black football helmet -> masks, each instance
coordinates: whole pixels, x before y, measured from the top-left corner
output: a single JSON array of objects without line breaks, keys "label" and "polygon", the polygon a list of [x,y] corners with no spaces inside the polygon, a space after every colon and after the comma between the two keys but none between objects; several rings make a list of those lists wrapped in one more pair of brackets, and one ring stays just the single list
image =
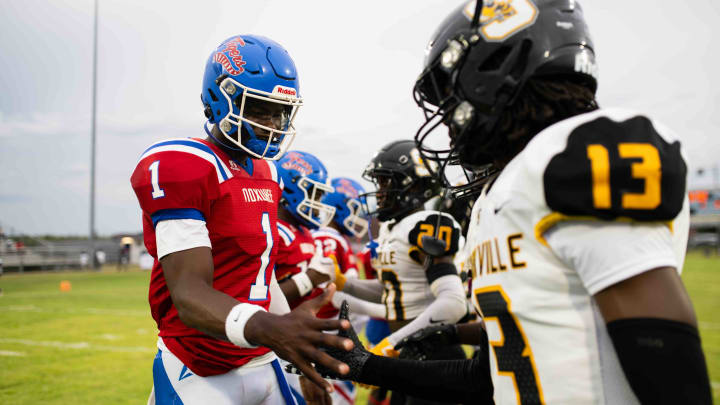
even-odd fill
[{"label": "black football helmet", "polygon": [[364,171],[363,178],[375,184],[376,191],[364,194],[365,200],[374,197],[376,201],[376,210],[369,214],[377,217],[381,221],[401,218],[416,209],[422,207],[426,201],[440,193],[439,182],[428,168],[434,168],[434,163],[423,162],[419,152],[413,140],[398,140],[383,146],[375,155]]},{"label": "black football helmet", "polygon": [[[597,86],[597,67],[592,42],[579,4],[574,0],[473,0],[458,7],[443,21],[429,43],[423,71],[417,80],[414,89],[414,98],[425,114],[426,120],[415,136],[416,144],[425,161],[439,162],[438,174],[444,185],[456,193],[476,189],[494,172],[493,162],[498,155],[507,154],[506,134],[498,133],[496,128],[500,115],[516,101],[518,95],[529,78],[545,76],[561,77],[582,84],[595,93]],[[445,174],[445,166],[457,164],[474,174],[461,186],[452,183]],[[428,135],[442,124],[449,130],[450,143],[448,148],[436,148],[437,142],[428,142]]]}]

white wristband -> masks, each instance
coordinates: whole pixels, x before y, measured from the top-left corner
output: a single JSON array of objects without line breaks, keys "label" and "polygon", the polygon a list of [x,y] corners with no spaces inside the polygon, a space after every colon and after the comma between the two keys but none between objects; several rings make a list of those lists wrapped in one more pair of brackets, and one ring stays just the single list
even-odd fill
[{"label": "white wristband", "polygon": [[292,276],[291,278],[296,285],[298,289],[299,293],[301,297],[307,295],[314,287],[312,282],[309,277],[305,272],[301,272]]},{"label": "white wristband", "polygon": [[245,326],[249,318],[257,312],[260,311],[265,311],[265,309],[257,305],[245,303],[239,303],[230,310],[225,322],[225,329],[228,340],[237,346],[244,348],[255,348],[257,347],[246,340],[244,333]]}]

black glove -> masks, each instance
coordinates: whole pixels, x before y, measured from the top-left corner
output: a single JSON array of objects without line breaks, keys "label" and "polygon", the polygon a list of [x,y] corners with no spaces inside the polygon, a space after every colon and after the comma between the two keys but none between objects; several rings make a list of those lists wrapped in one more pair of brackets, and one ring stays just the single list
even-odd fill
[{"label": "black glove", "polygon": [[458,338],[457,329],[455,324],[441,324],[427,327],[417,331],[401,340],[394,348],[400,351],[399,358],[424,361],[441,347],[460,343]]},{"label": "black glove", "polygon": [[[321,349],[331,356],[347,364],[351,371],[345,375],[341,375],[330,369],[319,365],[315,365],[315,370],[325,378],[356,381],[359,377],[365,364],[371,353],[367,351],[359,339],[354,329],[351,324],[350,329],[339,331],[338,336],[347,338],[353,341],[354,345],[353,349],[348,351],[332,348],[323,348]],[[339,313],[339,319],[349,320],[349,305],[347,301],[343,301]],[[285,370],[290,373],[297,374],[302,374],[299,369],[290,363],[286,366]]]}]

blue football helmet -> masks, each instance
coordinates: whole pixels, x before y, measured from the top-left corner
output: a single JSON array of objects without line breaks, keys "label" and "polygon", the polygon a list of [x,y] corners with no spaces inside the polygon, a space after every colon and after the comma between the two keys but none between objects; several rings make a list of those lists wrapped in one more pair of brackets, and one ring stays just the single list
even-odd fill
[{"label": "blue football helmet", "polygon": [[302,225],[315,229],[329,224],[335,212],[335,208],[322,202],[323,197],[328,193],[332,192],[333,188],[330,184],[326,169],[322,162],[314,156],[306,152],[296,151],[290,151],[276,162],[278,174],[283,184],[283,190],[280,202]]},{"label": "blue football helmet", "polygon": [[368,230],[369,222],[364,216],[363,204],[361,195],[365,193],[364,188],[357,182],[349,178],[339,177],[331,180],[334,191],[328,194],[324,197],[323,202],[336,208],[333,220],[340,228],[341,232],[346,235],[358,238],[364,237]]},{"label": "blue football helmet", "polygon": [[238,35],[223,41],[218,48],[211,53],[206,63],[201,96],[205,114],[210,124],[216,124],[226,140],[232,143],[221,142],[228,148],[245,151],[253,157],[269,160],[277,160],[287,151],[294,138],[296,132],[293,124],[298,108],[302,105],[299,89],[298,75],[293,60],[281,45],[265,37],[250,35]]}]

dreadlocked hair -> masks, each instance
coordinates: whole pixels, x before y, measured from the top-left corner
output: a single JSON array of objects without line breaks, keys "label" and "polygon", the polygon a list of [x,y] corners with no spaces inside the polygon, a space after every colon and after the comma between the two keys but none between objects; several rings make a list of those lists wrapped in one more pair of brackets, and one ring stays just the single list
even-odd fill
[{"label": "dreadlocked hair", "polygon": [[599,109],[594,93],[587,85],[571,78],[558,76],[543,76],[530,78],[523,87],[513,104],[508,106],[499,118],[496,128],[496,132],[505,135],[498,138],[504,139],[510,155],[505,157],[504,162],[499,162],[502,166],[525,147],[532,137],[547,127],[565,119]]}]

